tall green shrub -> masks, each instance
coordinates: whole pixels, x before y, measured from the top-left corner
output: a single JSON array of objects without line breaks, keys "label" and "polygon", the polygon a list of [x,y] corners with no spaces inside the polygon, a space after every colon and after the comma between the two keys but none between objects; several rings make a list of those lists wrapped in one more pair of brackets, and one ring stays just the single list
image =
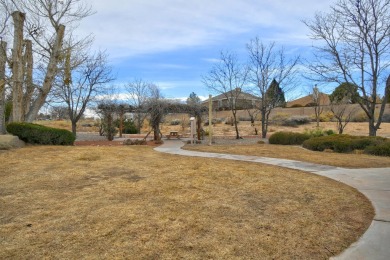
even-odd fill
[{"label": "tall green shrub", "polygon": [[303,147],[311,150],[318,151],[322,151],[326,149],[330,149],[341,153],[350,152],[354,150],[363,150],[367,147],[372,146],[376,146],[386,142],[388,142],[386,138],[380,137],[356,136],[347,135],[343,134],[335,135],[317,137],[311,138],[303,142]]},{"label": "tall green shrub", "polygon": [[372,155],[383,156],[390,156],[390,142],[386,142],[376,145],[372,145],[365,148],[364,153]]},{"label": "tall green shrub", "polygon": [[28,123],[11,123],[7,125],[7,131],[12,134],[18,136],[19,138],[27,143],[35,144],[52,145],[73,145],[75,140],[75,136],[69,131],[61,129],[52,128],[36,124]]},{"label": "tall green shrub", "polygon": [[286,132],[277,132],[270,136],[269,141],[270,144],[292,145],[300,145],[306,140],[310,138],[310,136],[306,134],[302,133]]}]

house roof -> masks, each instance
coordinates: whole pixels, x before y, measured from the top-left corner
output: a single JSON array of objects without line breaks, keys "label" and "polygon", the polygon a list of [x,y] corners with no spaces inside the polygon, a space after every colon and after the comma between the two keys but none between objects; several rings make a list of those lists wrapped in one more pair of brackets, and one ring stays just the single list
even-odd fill
[{"label": "house roof", "polygon": [[[292,106],[297,104],[302,106],[306,106],[308,104],[313,103],[313,99],[310,93],[309,95],[302,97],[292,101],[287,102],[286,107],[292,107]],[[324,93],[320,92],[319,97],[320,95],[320,101],[321,105],[328,105],[330,104],[330,100],[328,95]]]},{"label": "house roof", "polygon": [[[259,99],[260,98],[256,96],[246,92],[241,91],[241,89],[235,89],[218,95],[213,97],[212,96],[212,101],[224,100],[227,99],[227,96],[236,96],[236,93],[232,93],[230,92],[236,91],[240,91],[240,93],[238,93],[238,99],[242,99],[253,100]],[[201,103],[208,103],[209,101],[209,99],[205,100]]]}]

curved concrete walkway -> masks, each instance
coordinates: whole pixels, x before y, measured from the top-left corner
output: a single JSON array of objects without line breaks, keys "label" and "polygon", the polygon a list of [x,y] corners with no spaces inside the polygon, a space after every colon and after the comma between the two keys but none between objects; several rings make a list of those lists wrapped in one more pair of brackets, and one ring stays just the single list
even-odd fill
[{"label": "curved concrete walkway", "polygon": [[305,171],[328,177],[346,184],[355,188],[365,195],[372,203],[375,209],[376,214],[369,228],[357,242],[353,244],[340,255],[331,259],[355,259],[386,260],[390,259],[390,168],[351,169],[322,165],[291,160],[251,156],[235,155],[190,151],[180,149],[185,143],[179,140],[166,140],[163,145],[155,148],[156,151],[172,154],[188,156],[214,158],[263,163],[283,167]]}]

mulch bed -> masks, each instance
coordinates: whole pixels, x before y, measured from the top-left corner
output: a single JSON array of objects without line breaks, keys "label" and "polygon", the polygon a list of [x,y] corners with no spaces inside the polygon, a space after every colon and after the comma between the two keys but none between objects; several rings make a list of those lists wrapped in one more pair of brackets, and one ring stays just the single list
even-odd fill
[{"label": "mulch bed", "polygon": [[[123,144],[123,142],[121,141],[117,141],[97,140],[95,141],[75,141],[74,144],[76,146],[122,146]],[[161,145],[159,144],[155,144],[154,141],[147,141],[147,143],[146,145],[155,147]]]}]

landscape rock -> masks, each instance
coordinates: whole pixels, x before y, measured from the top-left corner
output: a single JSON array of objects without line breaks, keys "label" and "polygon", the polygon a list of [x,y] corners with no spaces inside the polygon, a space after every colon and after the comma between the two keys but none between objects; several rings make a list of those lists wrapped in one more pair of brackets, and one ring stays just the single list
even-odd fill
[{"label": "landscape rock", "polygon": [[9,135],[0,135],[0,150],[6,150],[14,148],[20,148],[25,146],[25,143],[18,138],[17,136]]}]

